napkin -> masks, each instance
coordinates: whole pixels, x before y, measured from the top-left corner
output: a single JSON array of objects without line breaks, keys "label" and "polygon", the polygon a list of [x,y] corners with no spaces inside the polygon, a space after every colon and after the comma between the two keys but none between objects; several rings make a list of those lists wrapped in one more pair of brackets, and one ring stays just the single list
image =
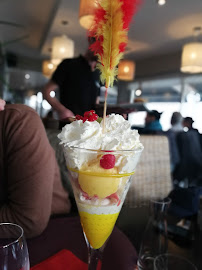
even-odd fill
[{"label": "napkin", "polygon": [[31,270],[86,270],[88,269],[88,265],[75,256],[73,253],[65,249],[63,249],[54,255],[38,264],[31,268]]}]

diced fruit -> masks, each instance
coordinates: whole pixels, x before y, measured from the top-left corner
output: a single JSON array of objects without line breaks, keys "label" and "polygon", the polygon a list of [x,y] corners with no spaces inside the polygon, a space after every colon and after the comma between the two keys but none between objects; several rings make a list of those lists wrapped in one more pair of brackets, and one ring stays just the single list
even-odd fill
[{"label": "diced fruit", "polygon": [[88,121],[92,122],[97,120],[98,119],[98,115],[96,114],[94,110],[91,110],[86,112],[85,111],[84,116],[78,115],[76,115],[76,120],[82,120],[83,122]]},{"label": "diced fruit", "polygon": [[102,123],[101,122],[103,118],[102,117],[98,117],[98,119],[96,120],[98,123]]},{"label": "diced fruit", "polygon": [[115,164],[115,156],[111,154],[106,154],[105,156],[104,154],[100,160],[100,166],[105,169],[110,169],[114,168]]},{"label": "diced fruit", "polygon": [[113,194],[112,194],[106,198],[112,198],[118,201],[119,199],[118,195],[115,193]]}]

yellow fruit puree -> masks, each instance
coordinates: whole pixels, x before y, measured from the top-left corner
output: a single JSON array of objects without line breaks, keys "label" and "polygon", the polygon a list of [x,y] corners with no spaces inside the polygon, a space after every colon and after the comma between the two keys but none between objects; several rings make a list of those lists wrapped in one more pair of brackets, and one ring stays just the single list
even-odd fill
[{"label": "yellow fruit puree", "polygon": [[91,246],[95,249],[99,249],[103,245],[110,235],[114,227],[114,226],[119,214],[119,212],[111,214],[91,214],[87,212],[81,211],[79,212],[82,226],[88,240]]}]

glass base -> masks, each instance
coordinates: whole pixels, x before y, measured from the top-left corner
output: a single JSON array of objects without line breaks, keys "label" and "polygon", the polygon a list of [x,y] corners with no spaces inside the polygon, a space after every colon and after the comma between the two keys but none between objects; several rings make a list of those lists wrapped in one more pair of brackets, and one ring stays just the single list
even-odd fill
[{"label": "glass base", "polygon": [[102,250],[103,252],[102,248],[100,249],[94,249],[90,247],[89,246],[88,255],[88,270],[101,270],[102,266]]}]

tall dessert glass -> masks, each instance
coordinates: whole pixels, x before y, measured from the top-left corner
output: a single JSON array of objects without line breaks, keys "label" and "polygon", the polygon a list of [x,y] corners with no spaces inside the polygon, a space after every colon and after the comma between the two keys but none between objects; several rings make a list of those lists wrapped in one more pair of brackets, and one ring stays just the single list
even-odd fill
[{"label": "tall dessert glass", "polygon": [[143,148],[135,150],[94,150],[68,146],[64,146],[64,152],[67,165],[70,175],[71,182],[73,189],[75,198],[80,216],[80,219],[84,234],[88,246],[89,256],[89,270],[95,270],[100,264],[102,257],[102,252],[106,242],[112,232],[125,198],[131,182],[131,177],[134,173],[137,164]]}]

